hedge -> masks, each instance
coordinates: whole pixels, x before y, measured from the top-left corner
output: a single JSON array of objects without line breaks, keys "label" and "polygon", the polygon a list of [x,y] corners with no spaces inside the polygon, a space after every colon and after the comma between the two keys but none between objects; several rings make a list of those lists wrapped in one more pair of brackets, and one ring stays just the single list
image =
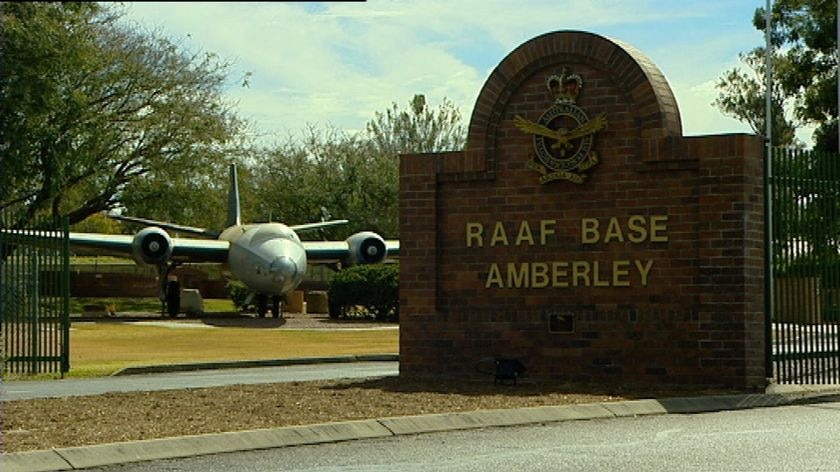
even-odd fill
[{"label": "hedge", "polygon": [[395,264],[373,264],[352,266],[336,273],[330,282],[328,294],[330,317],[335,318],[344,318],[357,316],[372,317],[379,321],[397,321],[399,317],[399,266]]}]

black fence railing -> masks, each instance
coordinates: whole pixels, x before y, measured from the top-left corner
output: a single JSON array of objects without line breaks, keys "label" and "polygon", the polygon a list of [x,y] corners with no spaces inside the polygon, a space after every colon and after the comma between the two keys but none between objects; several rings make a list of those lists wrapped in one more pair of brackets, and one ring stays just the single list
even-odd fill
[{"label": "black fence railing", "polygon": [[8,216],[0,213],[0,350],[1,367],[4,378],[8,373],[28,375],[46,373],[65,373],[69,371],[69,258],[67,221],[41,220],[30,226],[38,229],[12,229]]},{"label": "black fence railing", "polygon": [[773,315],[771,321],[772,354],[775,378],[780,383],[819,384],[840,383],[840,260],[840,155],[793,149],[774,149],[772,157],[772,176],[769,180],[772,204]]}]

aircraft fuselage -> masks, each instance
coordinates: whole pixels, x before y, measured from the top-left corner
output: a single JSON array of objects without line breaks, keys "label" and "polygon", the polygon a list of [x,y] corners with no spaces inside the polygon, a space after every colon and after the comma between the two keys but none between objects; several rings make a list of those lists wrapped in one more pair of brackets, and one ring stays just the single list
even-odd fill
[{"label": "aircraft fuselage", "polygon": [[306,250],[297,234],[289,227],[280,223],[264,223],[260,224],[232,226],[223,231],[218,239],[230,242],[227,264],[229,269],[234,276],[258,293],[279,296],[294,290],[302,281],[305,275],[307,264]]}]

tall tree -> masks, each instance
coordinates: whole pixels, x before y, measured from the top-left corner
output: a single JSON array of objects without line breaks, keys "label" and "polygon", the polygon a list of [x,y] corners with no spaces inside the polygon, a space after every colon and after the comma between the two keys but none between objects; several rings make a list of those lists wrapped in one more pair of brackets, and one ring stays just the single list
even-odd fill
[{"label": "tall tree", "polygon": [[267,157],[259,161],[251,173],[253,181],[261,196],[254,213],[264,220],[271,219],[288,223],[304,223],[323,219],[346,218],[351,220],[349,225],[333,228],[315,236],[344,237],[357,230],[372,230],[393,238],[398,234],[397,212],[398,208],[398,170],[391,159],[375,151],[370,142],[357,135],[345,133],[334,128],[318,129],[311,127],[306,130],[302,140],[291,140],[267,152]]},{"label": "tall tree", "polygon": [[0,208],[17,214],[16,225],[25,225],[37,215],[46,214],[67,216],[72,224],[98,212],[114,207],[133,182],[148,177],[161,181],[165,175],[205,173],[221,160],[218,150],[235,137],[242,125],[221,96],[228,65],[211,54],[185,52],[168,40],[120,21],[121,13],[112,6],[99,3],[1,3],[2,26],[0,40]]},{"label": "tall tree", "polygon": [[[837,128],[838,112],[837,77],[837,0],[776,0],[773,4],[771,14],[772,21],[771,44],[778,50],[782,51],[773,74],[780,83],[785,95],[794,98],[794,115],[803,122],[816,125],[814,140],[815,150],[838,152]],[[754,18],[754,25],[761,31],[765,30],[765,9],[758,8]]]},{"label": "tall tree", "polygon": [[[766,66],[763,50],[755,50],[749,53],[740,55],[741,62],[750,70],[746,71],[734,68],[726,72],[715,85],[721,92],[713,104],[723,113],[749,125],[754,133],[766,137],[766,94],[765,74]],[[773,82],[771,98],[772,140],[774,146],[787,146],[795,144],[796,140],[795,132],[796,124],[786,116],[785,106],[788,101],[785,97],[780,82]]]},{"label": "tall tree", "polygon": [[394,156],[406,153],[425,153],[456,150],[462,149],[466,140],[466,132],[461,122],[462,118],[459,110],[446,97],[436,109],[428,107],[424,94],[417,94],[412,98],[407,109],[401,110],[395,102],[386,111],[375,113],[375,117],[367,123],[366,128],[369,138],[380,152]]},{"label": "tall tree", "polygon": [[[837,75],[837,0],[775,0],[772,7],[770,39],[773,50],[773,113],[778,117],[782,115],[782,107],[790,111],[795,126],[814,125],[813,152],[792,152],[788,157],[778,156],[774,161],[773,172],[785,197],[773,203],[787,217],[774,219],[773,233],[776,268],[779,274],[821,277],[823,288],[836,288],[836,275],[825,277],[840,261],[836,237],[840,212],[840,197],[830,183],[839,177],[837,124],[838,116]],[[748,123],[761,134],[759,126],[764,126],[764,49],[762,46],[741,57],[756,74],[751,76],[730,70],[718,83],[721,94],[715,103],[721,110]],[[773,120],[774,145],[790,145],[790,124]],[[758,7],[753,20],[754,26],[761,31],[766,31],[766,10]]]},{"label": "tall tree", "polygon": [[[816,150],[838,152],[837,127],[838,112],[837,75],[836,0],[774,0],[772,8],[771,44],[776,52],[772,62],[774,81],[774,114],[781,116],[779,107],[783,105],[791,110],[795,125],[815,124],[814,145]],[[741,57],[753,71],[760,73],[751,76],[734,70],[726,73],[717,84],[721,92],[716,104],[723,112],[737,117],[750,124],[755,130],[757,124],[763,124],[763,111],[757,107],[759,103],[763,103],[764,83],[763,67],[764,48],[760,47]],[[766,31],[765,8],[757,8],[753,22],[758,31]],[[789,136],[788,124],[774,121],[774,133],[778,131],[780,138]],[[773,140],[778,144],[790,144],[782,140]]]},{"label": "tall tree", "polygon": [[346,218],[352,220],[348,226],[329,229],[325,234],[331,237],[343,237],[356,230],[374,230],[390,238],[398,237],[399,155],[403,153],[447,151],[462,148],[466,139],[459,110],[445,99],[440,106],[429,108],[423,95],[415,95],[407,109],[400,109],[395,103],[383,112],[377,112],[361,134],[349,134],[333,128],[319,129],[312,127],[306,130],[302,140],[291,139],[267,152],[267,157],[259,161],[252,173],[254,189],[259,189],[261,201],[254,211],[260,218],[295,223],[307,222],[323,218]]}]

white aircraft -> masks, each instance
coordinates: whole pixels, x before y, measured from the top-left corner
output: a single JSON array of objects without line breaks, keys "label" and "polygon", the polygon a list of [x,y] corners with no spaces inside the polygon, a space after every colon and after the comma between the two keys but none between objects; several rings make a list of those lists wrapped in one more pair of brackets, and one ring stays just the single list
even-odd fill
[{"label": "white aircraft", "polygon": [[[139,264],[155,265],[158,269],[161,301],[170,317],[178,314],[177,295],[173,296],[168,280],[169,272],[181,264],[191,262],[212,262],[225,264],[231,275],[245,284],[256,298],[258,315],[263,316],[267,313],[269,296],[272,301],[272,312],[275,317],[280,317],[280,301],[283,295],[294,290],[303,280],[308,263],[319,264],[340,264],[344,267],[357,264],[369,264],[382,262],[388,257],[397,257],[399,252],[399,240],[386,241],[380,235],[369,231],[357,232],[343,241],[301,241],[296,232],[347,223],[347,220],[335,220],[291,226],[279,223],[241,224],[238,185],[235,164],[231,164],[227,229],[219,231],[112,214],[111,218],[147,226],[132,236],[69,232],[69,244],[74,250],[105,255],[130,256]],[[172,238],[166,230],[197,235],[208,239]]]}]

